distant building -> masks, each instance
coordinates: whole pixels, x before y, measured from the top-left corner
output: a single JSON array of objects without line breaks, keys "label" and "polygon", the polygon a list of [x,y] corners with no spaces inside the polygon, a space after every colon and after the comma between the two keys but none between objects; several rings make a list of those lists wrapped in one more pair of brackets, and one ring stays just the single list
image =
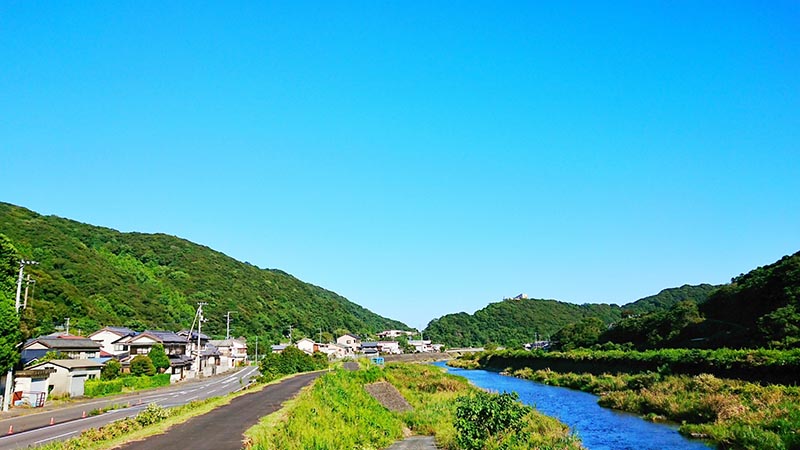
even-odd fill
[{"label": "distant building", "polygon": [[524,299],[528,299],[528,295],[526,293],[522,293],[514,297],[513,298],[513,299],[518,300]]},{"label": "distant building", "polygon": [[359,337],[352,334],[346,334],[337,338],[336,342],[337,344],[349,347],[354,353],[358,351],[361,345],[361,341]]},{"label": "distant building", "polygon": [[412,336],[414,333],[410,331],[401,330],[397,330],[393,329],[394,330],[387,330],[377,333],[377,336],[383,338],[394,338],[402,336]]}]

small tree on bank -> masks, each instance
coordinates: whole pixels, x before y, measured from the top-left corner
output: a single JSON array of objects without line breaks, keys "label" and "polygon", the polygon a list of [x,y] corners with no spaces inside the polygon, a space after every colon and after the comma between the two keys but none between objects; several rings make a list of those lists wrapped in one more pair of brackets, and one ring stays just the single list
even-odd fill
[{"label": "small tree on bank", "polygon": [[140,376],[144,375],[151,376],[155,375],[156,371],[155,367],[151,359],[146,355],[138,355],[131,360],[130,368],[131,374],[135,376]]},{"label": "small tree on bank", "polygon": [[121,371],[121,364],[117,360],[111,359],[105,363],[101,371],[101,380],[105,380],[104,381],[116,379],[120,375]]},{"label": "small tree on bank", "polygon": [[153,364],[159,373],[163,373],[167,369],[170,367],[170,362],[168,357],[165,352],[162,344],[155,344],[150,351],[148,355]]}]

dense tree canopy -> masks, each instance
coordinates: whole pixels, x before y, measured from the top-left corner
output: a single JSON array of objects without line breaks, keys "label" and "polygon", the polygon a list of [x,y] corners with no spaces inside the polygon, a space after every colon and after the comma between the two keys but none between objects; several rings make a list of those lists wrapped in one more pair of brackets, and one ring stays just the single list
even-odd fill
[{"label": "dense tree canopy", "polygon": [[9,239],[4,235],[0,234],[0,373],[4,373],[19,361],[19,353],[16,347],[22,339],[20,328],[19,316],[15,309],[15,280],[17,273],[19,257],[16,250]]},{"label": "dense tree canopy", "polygon": [[122,233],[115,230],[85,224],[53,216],[42,216],[27,209],[0,202],[0,233],[6,233],[22,256],[38,260],[41,264],[30,269],[37,280],[35,297],[31,302],[28,329],[30,335],[50,333],[69,316],[72,330],[88,333],[107,325],[127,326],[136,330],[189,328],[198,302],[207,302],[204,332],[213,336],[224,336],[226,311],[238,312],[231,325],[233,335],[260,336],[262,342],[278,342],[289,325],[293,326],[297,333],[316,336],[319,330],[330,332],[339,328],[361,334],[395,328],[408,329],[406,325],[380,316],[328,290],[303,282],[280,270],[262,269],[245,262],[240,262],[204,246],[163,234]]},{"label": "dense tree canopy", "polygon": [[605,325],[620,318],[621,310],[617,305],[597,304],[578,305],[552,300],[528,299],[508,299],[501,302],[493,303],[471,315],[465,313],[449,314],[430,322],[424,332],[425,337],[445,344],[449,347],[478,346],[491,342],[506,346],[516,346],[552,335],[566,325],[587,317],[596,317]]}]

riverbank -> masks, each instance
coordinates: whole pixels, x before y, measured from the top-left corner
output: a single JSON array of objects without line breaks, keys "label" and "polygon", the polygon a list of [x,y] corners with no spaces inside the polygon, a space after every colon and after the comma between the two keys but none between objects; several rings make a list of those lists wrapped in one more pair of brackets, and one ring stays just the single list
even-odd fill
[{"label": "riverbank", "polygon": [[[459,442],[459,430],[456,425],[456,415],[459,399],[476,397],[478,391],[462,378],[448,375],[442,370],[432,366],[416,364],[388,364],[384,367],[372,366],[356,372],[338,370],[326,375],[277,413],[263,418],[261,423],[247,432],[249,449],[319,448],[350,450],[354,448],[387,448],[395,442],[410,435],[434,436],[439,449],[452,450],[464,448]],[[507,449],[556,448],[568,450],[581,448],[579,441],[570,435],[567,427],[554,419],[526,409],[525,414],[520,416],[520,426],[501,430],[485,448],[496,448],[503,444]],[[392,412],[367,393],[363,386],[385,381],[396,388],[413,408],[409,411]]]},{"label": "riverbank", "polygon": [[[719,378],[709,374],[689,375],[672,375],[649,371],[629,374],[583,373],[526,367],[507,367],[503,373],[519,378],[554,386],[565,387],[599,395],[599,405],[609,408],[639,414],[652,421],[667,420],[681,424],[678,431],[691,437],[708,439],[727,448],[780,449],[800,447],[800,387],[780,385],[763,385],[740,380]],[[477,358],[450,361],[448,365],[470,369],[483,368],[497,371],[498,359],[489,354]],[[487,368],[487,361],[494,362]],[[524,358],[516,358],[517,362]]]}]

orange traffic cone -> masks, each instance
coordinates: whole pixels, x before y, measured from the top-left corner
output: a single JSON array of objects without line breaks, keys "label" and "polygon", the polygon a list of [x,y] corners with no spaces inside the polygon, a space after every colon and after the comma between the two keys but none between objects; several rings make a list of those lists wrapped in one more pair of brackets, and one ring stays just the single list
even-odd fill
[{"label": "orange traffic cone", "polygon": [[83,411],[82,416],[82,418],[86,418],[86,413],[87,412]]},{"label": "orange traffic cone", "polygon": [[53,425],[54,423],[54,419],[52,416],[50,420],[50,425]]},{"label": "orange traffic cone", "polygon": [[13,434],[13,425],[11,425],[10,424],[9,429],[7,434]]}]

